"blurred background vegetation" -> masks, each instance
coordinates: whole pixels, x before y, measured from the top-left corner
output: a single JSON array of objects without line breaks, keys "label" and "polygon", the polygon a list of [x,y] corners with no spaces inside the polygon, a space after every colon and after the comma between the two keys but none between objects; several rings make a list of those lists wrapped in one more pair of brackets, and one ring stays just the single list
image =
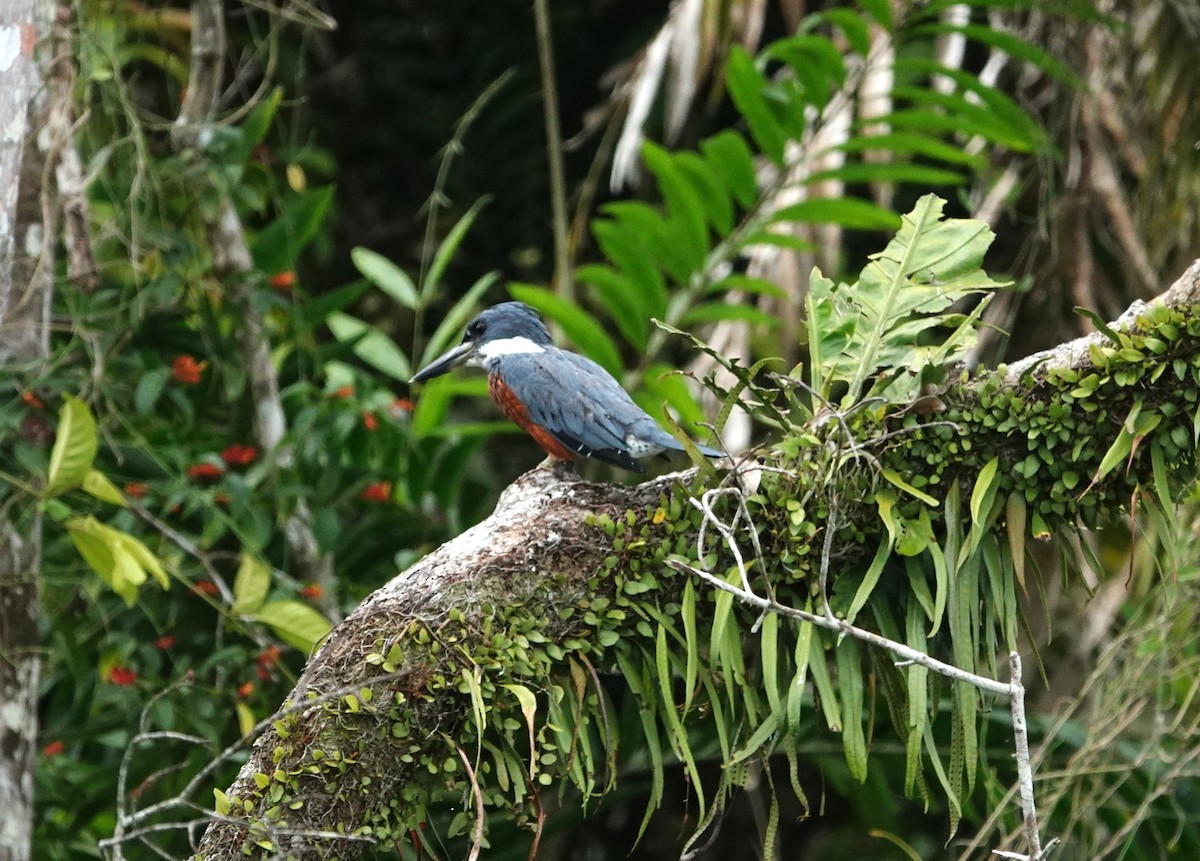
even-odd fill
[{"label": "blurred background vegetation", "polygon": [[[172,122],[186,98],[193,13],[185,3],[80,0],[66,9],[94,274],[61,278],[55,296],[52,359],[39,369],[0,369],[0,504],[19,522],[46,470],[63,395],[79,396],[99,421],[99,467],[122,492],[126,507],[72,491],[48,509],[42,585],[45,645],[37,858],[97,858],[97,840],[112,836],[117,811],[174,796],[203,763],[277,708],[303,665],[310,641],[415,558],[488,514],[501,488],[542,456],[496,416],[479,378],[441,378],[415,397],[405,380],[480,307],[514,296],[537,305],[570,342],[619,374],[656,416],[665,401],[685,424],[713,416],[701,390],[671,368],[703,377],[715,369],[647,323],[652,315],[695,332],[728,356],[804,360],[800,323],[809,270],[853,276],[919,195],[934,190],[999,234],[986,267],[1023,285],[991,304],[977,362],[1019,357],[1089,330],[1076,305],[1108,318],[1165,288],[1200,250],[1200,68],[1191,60],[1200,31],[1197,8],[1174,0],[1031,3],[572,0],[548,4],[559,129],[548,146],[534,9],[526,2],[360,0],[319,10],[304,2],[226,4],[227,48],[213,134],[203,153],[172,140]],[[1195,561],[1187,524],[1173,535],[1122,522],[1080,544],[1041,547],[1026,636],[1042,680],[1030,686],[1047,834],[1065,837],[1057,858],[1200,857]],[[815,721],[799,745],[810,812],[788,800],[771,832],[763,794],[746,793],[703,858],[750,857],[772,843],[786,859],[983,857],[1015,832],[1004,741],[949,843],[948,810],[903,796],[904,746],[877,736],[866,784],[849,777],[838,738]],[[663,809],[636,842],[648,790],[632,732],[617,789],[585,817],[569,796],[549,818],[539,858],[648,858],[677,854],[696,822],[683,772],[673,770]],[[118,595],[82,559],[70,518],[90,515],[141,540],[162,562],[171,582]],[[281,448],[264,446],[243,333],[248,314],[262,323],[287,425]],[[229,201],[243,224],[254,267],[230,278],[207,226]],[[526,857],[532,835],[495,821],[488,858]],[[437,858],[461,857],[464,844],[432,823],[424,841]],[[725,440],[741,450],[767,436],[735,415]],[[287,530],[298,523],[317,541],[317,562],[301,560]],[[1085,582],[1059,576],[1062,555],[1084,558]],[[161,728],[198,737],[212,748],[173,739],[134,736]],[[553,182],[549,153],[562,146],[564,179]],[[550,214],[557,195],[568,221],[557,237]],[[179,836],[161,838],[168,858],[186,853]],[[236,756],[204,788],[227,786]],[[236,607],[251,583],[264,594]]]}]

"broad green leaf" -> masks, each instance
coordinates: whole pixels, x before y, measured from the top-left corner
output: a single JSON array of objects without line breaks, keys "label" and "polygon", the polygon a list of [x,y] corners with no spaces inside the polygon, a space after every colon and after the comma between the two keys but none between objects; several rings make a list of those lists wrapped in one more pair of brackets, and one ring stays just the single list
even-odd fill
[{"label": "broad green leaf", "polygon": [[653,142],[647,141],[642,146],[642,157],[647,167],[655,177],[670,217],[667,222],[672,234],[668,239],[673,241],[685,255],[690,270],[698,270],[703,267],[708,249],[708,232],[706,226],[704,205],[699,195],[676,164],[673,156]]},{"label": "broad green leaf", "polygon": [[970,511],[973,524],[983,525],[984,516],[990,511],[996,491],[998,477],[999,459],[994,457],[985,464],[977,477],[972,493],[970,503]]},{"label": "broad green leaf", "polygon": [[315,235],[332,203],[334,191],[332,185],[324,188],[300,193],[285,200],[282,211],[276,219],[259,233],[252,245],[252,254],[256,268],[268,276],[291,269],[302,250]]},{"label": "broad green leaf", "polygon": [[864,729],[864,682],[858,642],[855,638],[846,638],[837,645],[836,652],[838,690],[840,694],[843,747],[851,776],[859,782],[864,783],[867,777],[867,753]]},{"label": "broad green leaf", "polygon": [[234,601],[230,609],[232,614],[254,614],[261,608],[269,592],[271,584],[271,569],[250,553],[243,551],[234,582]]},{"label": "broad green leaf", "polygon": [[417,309],[421,301],[415,285],[407,273],[386,257],[365,247],[356,247],[351,250],[351,260],[360,273],[398,303],[412,310]]},{"label": "broad green leaf", "polygon": [[576,273],[577,280],[592,287],[624,338],[640,351],[645,352],[650,318],[639,311],[641,303],[633,298],[636,288],[633,281],[629,276],[606,265],[589,264],[579,268]]},{"label": "broad green leaf", "polygon": [[[646,318],[663,316],[667,305],[667,288],[659,263],[666,238],[661,235],[666,231],[661,216],[642,204],[632,203],[624,206],[610,205],[605,209],[615,217],[611,220],[600,219],[593,222],[592,231],[603,253],[628,280],[632,289],[625,298]],[[648,220],[651,226],[635,222]]]},{"label": "broad green leaf", "polygon": [[754,61],[744,49],[736,44],[731,51],[726,67],[726,84],[733,102],[746,121],[752,135],[761,150],[776,164],[782,164],[788,135],[764,95],[770,85],[756,67]]},{"label": "broad green leaf", "polygon": [[734,208],[729,192],[725,187],[720,175],[713,169],[705,159],[693,152],[684,151],[673,154],[675,165],[681,176],[687,180],[703,208],[709,222],[718,235],[726,235],[732,231],[734,224]]},{"label": "broad green leaf", "polygon": [[128,503],[121,491],[101,472],[95,469],[89,469],[81,485],[82,490],[99,500],[123,507],[127,507]]},{"label": "broad green leaf", "polygon": [[761,673],[768,704],[773,715],[782,713],[782,699],[779,687],[779,647],[778,640],[779,616],[775,613],[767,613],[760,628],[760,649]]},{"label": "broad green leaf", "polygon": [[700,147],[705,159],[720,177],[724,185],[737,200],[742,207],[749,207],[758,195],[757,177],[750,148],[742,137],[734,131],[725,130],[700,143]]},{"label": "broad green leaf", "polygon": [[327,635],[332,626],[328,619],[308,604],[298,601],[285,599],[265,603],[256,612],[247,615],[268,625],[281,640],[305,652],[311,652],[314,646]]},{"label": "broad green leaf", "polygon": [[1125,462],[1132,450],[1135,437],[1126,427],[1122,426],[1116,438],[1106,452],[1089,485],[1089,489],[1100,481],[1119,465]]},{"label": "broad green leaf", "polygon": [[1027,507],[1023,493],[1015,491],[1009,495],[1006,505],[1006,528],[1010,554],[1014,568],[1015,577],[1023,592],[1027,594],[1025,576],[1025,567],[1027,524]]},{"label": "broad green leaf", "polygon": [[42,498],[49,498],[80,486],[84,481],[92,467],[99,444],[95,421],[86,403],[72,395],[65,395],[60,411],[55,441],[50,456],[46,486]]},{"label": "broad green leaf", "polygon": [[810,17],[814,22],[824,19],[840,27],[848,42],[855,52],[865,57],[870,51],[870,24],[856,12],[850,9],[829,9]]},{"label": "broad green leaf", "polygon": [[406,382],[412,377],[413,369],[406,354],[385,334],[377,328],[357,318],[341,312],[333,312],[326,320],[326,324],[339,342],[352,344],[351,349],[358,358],[396,380]]},{"label": "broad green leaf", "polygon": [[620,355],[612,340],[595,319],[571,302],[546,289],[524,284],[512,283],[508,287],[511,297],[529,305],[560,325],[565,333],[580,351],[594,360],[618,380],[624,371]]},{"label": "broad green leaf", "polygon": [[151,574],[164,589],[169,588],[169,579],[159,560],[137,539],[119,530],[101,523],[91,516],[69,518],[63,523],[72,541],[91,569],[131,607],[136,600],[138,588]]}]

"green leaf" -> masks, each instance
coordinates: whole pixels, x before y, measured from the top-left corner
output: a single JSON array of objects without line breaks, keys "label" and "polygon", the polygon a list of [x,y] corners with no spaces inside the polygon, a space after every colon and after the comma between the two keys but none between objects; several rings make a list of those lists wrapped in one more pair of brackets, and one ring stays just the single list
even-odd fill
[{"label": "green leaf", "polygon": [[406,354],[383,332],[361,320],[341,312],[334,312],[326,319],[326,324],[338,342],[352,344],[351,349],[357,357],[378,370],[399,381],[406,382],[412,377],[412,367]]},{"label": "green leaf", "polygon": [[654,175],[670,216],[667,222],[671,235],[665,238],[674,243],[685,257],[691,270],[698,270],[703,267],[708,249],[708,234],[706,226],[704,205],[699,195],[677,166],[674,159],[666,150],[647,140],[642,147],[642,158],[648,168]]},{"label": "green leaf", "polygon": [[91,516],[70,518],[63,523],[72,541],[86,562],[101,579],[131,606],[136,600],[138,589],[150,574],[166,590],[169,586],[169,578],[158,559],[137,539],[119,530],[101,523]]},{"label": "green leaf", "polygon": [[228,816],[232,809],[231,800],[227,794],[220,789],[214,787],[213,791],[215,802],[215,811],[216,815],[221,817]]},{"label": "green leaf", "polygon": [[94,418],[85,402],[71,395],[64,395],[56,435],[49,462],[46,487],[42,498],[49,498],[80,486],[92,468],[99,442]]},{"label": "green leaf", "polygon": [[360,273],[398,303],[412,310],[416,310],[420,304],[421,300],[414,283],[406,272],[383,255],[364,247],[355,247],[350,251],[351,260]]},{"label": "green leaf", "polygon": [[732,231],[734,224],[734,211],[730,193],[725,187],[721,177],[705,159],[695,153],[686,151],[673,154],[675,164],[681,176],[687,180],[703,208],[708,221],[719,235],[726,235]]},{"label": "green leaf", "polygon": [[451,229],[436,251],[421,287],[422,302],[427,305],[436,297],[445,271],[467,232],[470,228],[481,209],[490,201],[490,197],[483,197],[476,202]]},{"label": "green leaf", "polygon": [[841,700],[841,717],[843,745],[847,764],[852,777],[861,783],[865,783],[867,776],[867,751],[864,730],[864,691],[863,672],[857,639],[847,638],[839,643],[836,649],[838,688]]},{"label": "green leaf", "polygon": [[782,165],[788,136],[783,126],[766,100],[764,94],[769,88],[768,83],[756,67],[754,61],[745,50],[734,44],[726,65],[726,84],[733,102],[746,121],[752,135],[761,150],[777,164]]},{"label": "green leaf", "polygon": [[99,500],[123,507],[127,507],[128,503],[121,491],[102,473],[95,469],[90,469],[81,484],[81,489]]},{"label": "green leaf", "polygon": [[972,493],[970,503],[970,511],[973,524],[983,525],[984,516],[990,511],[996,490],[998,476],[999,458],[994,457],[984,465],[977,477]]},{"label": "green leaf", "polygon": [[261,609],[271,587],[271,569],[252,554],[243,551],[238,569],[235,576],[234,589],[234,602],[230,609],[231,613],[252,615]]},{"label": "green leaf", "polygon": [[706,160],[720,178],[727,189],[743,207],[749,207],[758,196],[757,178],[751,150],[742,137],[734,131],[725,130],[700,143],[700,148]]},{"label": "green leaf", "polygon": [[332,185],[319,189],[300,193],[286,200],[279,216],[258,234],[252,246],[252,254],[256,268],[268,276],[291,269],[303,249],[315,235],[332,203],[334,191]]},{"label": "green leaf", "polygon": [[812,198],[784,207],[772,214],[771,221],[794,221],[810,223],[832,223],[852,228],[896,230],[901,226],[900,217],[891,211],[872,203],[851,198]]},{"label": "green leaf", "polygon": [[590,264],[580,267],[576,272],[577,280],[593,287],[603,306],[615,323],[622,336],[641,352],[645,351],[650,317],[641,314],[639,302],[633,299],[636,289],[633,280],[625,274],[605,265]]},{"label": "green leaf", "polygon": [[518,684],[504,684],[503,687],[513,693],[517,700],[528,727],[533,728],[537,709],[536,696],[528,687]]},{"label": "green leaf", "polygon": [[895,470],[888,468],[883,468],[880,474],[890,483],[901,490],[928,505],[936,507],[939,503],[934,497],[916,488],[902,478]]},{"label": "green leaf", "polygon": [[595,319],[574,304],[546,289],[525,284],[511,283],[508,289],[512,297],[529,305],[560,325],[566,334],[581,352],[593,359],[618,380],[624,371],[620,355],[613,341]]},{"label": "green leaf", "polygon": [[[959,185],[965,181],[965,177],[960,173],[947,169],[895,161],[890,162],[853,164],[813,173],[807,180],[814,183],[832,180],[850,184],[877,183],[905,183],[922,186]],[[899,222],[894,222],[891,227],[897,226]]]},{"label": "green leaf", "polygon": [[278,637],[285,642],[305,652],[310,652],[315,645],[328,634],[332,626],[328,619],[308,604],[298,601],[285,599],[265,603],[255,612],[247,615],[270,626]]},{"label": "green leaf", "polygon": [[983,156],[968,152],[959,147],[935,137],[914,132],[892,132],[888,133],[856,136],[834,148],[839,151],[848,153],[885,152],[892,154],[914,154],[933,160],[951,164],[961,164],[974,169],[980,169],[987,165],[987,160]]},{"label": "green leaf", "polygon": [[161,395],[166,385],[170,372],[168,367],[163,366],[150,369],[141,374],[134,390],[134,407],[137,413],[144,415],[151,411]]}]

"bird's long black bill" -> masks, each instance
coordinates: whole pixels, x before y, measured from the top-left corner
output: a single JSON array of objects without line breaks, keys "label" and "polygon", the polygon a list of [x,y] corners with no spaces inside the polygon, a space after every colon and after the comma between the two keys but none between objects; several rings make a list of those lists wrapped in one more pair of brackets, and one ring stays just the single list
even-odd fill
[{"label": "bird's long black bill", "polygon": [[466,360],[472,352],[474,345],[468,341],[455,347],[436,359],[410,379],[409,384],[423,382],[446,373]]}]

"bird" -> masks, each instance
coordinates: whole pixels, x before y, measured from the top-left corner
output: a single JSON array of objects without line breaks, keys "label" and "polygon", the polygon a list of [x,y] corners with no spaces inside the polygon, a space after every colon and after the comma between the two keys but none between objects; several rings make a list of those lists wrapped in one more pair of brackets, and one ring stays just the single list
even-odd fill
[{"label": "bird", "polygon": [[[685,451],[684,446],[643,411],[610,373],[587,357],[555,346],[543,321],[529,305],[512,300],[486,309],[468,322],[462,342],[428,364],[411,378],[410,383],[425,382],[462,365],[486,370],[489,395],[506,417],[524,429],[550,457],[545,463],[594,459],[638,474],[646,471],[640,460],[669,451]],[[723,458],[725,453],[697,443],[698,451],[710,458]]]}]

